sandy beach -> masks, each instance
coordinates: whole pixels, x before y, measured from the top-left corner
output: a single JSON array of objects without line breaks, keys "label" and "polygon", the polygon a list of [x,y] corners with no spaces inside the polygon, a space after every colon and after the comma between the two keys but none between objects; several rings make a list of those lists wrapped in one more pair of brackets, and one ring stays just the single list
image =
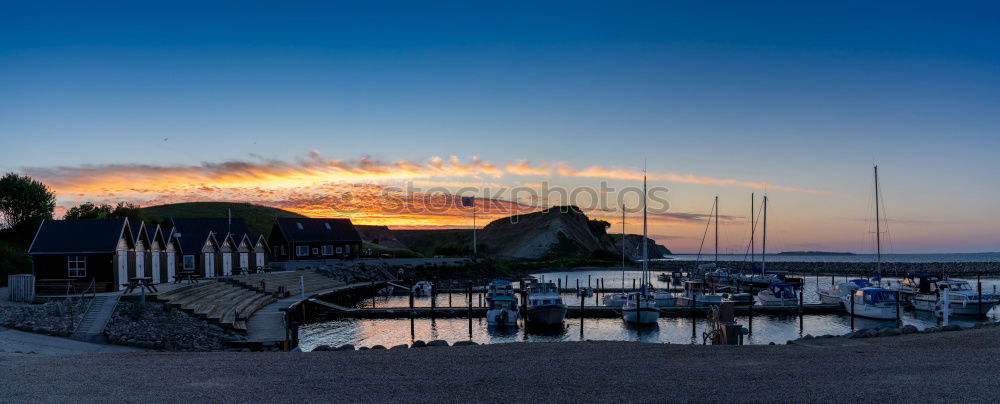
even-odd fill
[{"label": "sandy beach", "polygon": [[998,385],[995,372],[1000,353],[1000,328],[983,329],[861,340],[833,340],[825,346],[794,345],[723,347],[634,343],[624,342],[521,343],[474,346],[343,352],[281,353],[111,353],[53,356],[0,353],[0,398],[13,402],[69,401],[103,402],[114,401],[173,402],[185,401],[270,402],[330,401],[341,402],[492,402],[512,400],[533,402],[688,401],[727,402],[844,402],[853,401],[994,402]]}]

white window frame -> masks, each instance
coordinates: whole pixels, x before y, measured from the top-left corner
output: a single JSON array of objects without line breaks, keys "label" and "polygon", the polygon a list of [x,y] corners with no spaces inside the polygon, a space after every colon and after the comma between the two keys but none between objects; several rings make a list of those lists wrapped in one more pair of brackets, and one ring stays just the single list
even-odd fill
[{"label": "white window frame", "polygon": [[309,246],[296,246],[296,256],[303,257],[308,256],[309,254]]},{"label": "white window frame", "polygon": [[322,255],[329,256],[329,255],[333,255],[333,246],[331,245],[323,245],[322,248]]},{"label": "white window frame", "polygon": [[314,255],[319,255],[319,248],[314,247],[312,248],[311,248],[313,256]]},{"label": "white window frame", "polygon": [[86,266],[86,256],[67,256],[67,277],[72,278],[85,278],[87,269]]},{"label": "white window frame", "polygon": [[343,248],[341,246],[337,246],[336,249],[336,254],[339,254],[337,255],[343,254]]},{"label": "white window frame", "polygon": [[[183,255],[182,260],[183,270],[187,272],[188,271],[192,271],[196,270],[196,259],[194,255]],[[190,261],[191,265],[190,267],[188,266],[189,260],[190,257]]]}]

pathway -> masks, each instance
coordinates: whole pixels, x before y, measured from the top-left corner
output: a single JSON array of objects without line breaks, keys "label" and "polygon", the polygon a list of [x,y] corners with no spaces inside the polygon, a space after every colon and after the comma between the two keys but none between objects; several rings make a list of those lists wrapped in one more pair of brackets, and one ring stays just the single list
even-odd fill
[{"label": "pathway", "polygon": [[[302,300],[301,295],[297,295],[276,301],[253,313],[247,322],[247,342],[272,343],[285,341],[285,323],[283,309],[287,309]],[[309,292],[306,299],[316,296],[362,287],[370,287],[371,282],[362,282]]]},{"label": "pathway", "polygon": [[104,329],[110,319],[119,300],[120,295],[97,295],[92,300],[91,305],[71,337],[73,339],[81,341],[97,343],[104,342],[105,338],[103,334]]},{"label": "pathway", "polygon": [[0,352],[7,353],[35,353],[45,355],[58,355],[103,352],[139,352],[145,350],[137,348],[115,345],[97,344],[59,337],[50,336],[0,327]]}]

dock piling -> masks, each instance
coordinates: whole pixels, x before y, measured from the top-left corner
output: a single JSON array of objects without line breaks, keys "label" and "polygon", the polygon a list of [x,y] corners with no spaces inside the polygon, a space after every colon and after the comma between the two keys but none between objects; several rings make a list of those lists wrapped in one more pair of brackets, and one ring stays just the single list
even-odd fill
[{"label": "dock piling", "polygon": [[983,316],[982,309],[982,289],[981,276],[981,272],[977,272],[977,289],[978,293],[977,314],[977,320]]},{"label": "dock piling", "polygon": [[850,302],[851,306],[850,311],[850,316],[851,330],[854,331],[855,327],[855,295],[852,291]]},{"label": "dock piling", "polygon": [[467,284],[467,295],[468,317],[468,327],[469,337],[471,341],[473,334],[472,305],[472,282],[470,279]]}]

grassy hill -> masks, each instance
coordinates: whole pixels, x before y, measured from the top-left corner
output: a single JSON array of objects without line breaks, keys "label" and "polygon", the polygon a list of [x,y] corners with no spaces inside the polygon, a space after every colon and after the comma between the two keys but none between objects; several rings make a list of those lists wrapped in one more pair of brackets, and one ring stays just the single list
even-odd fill
[{"label": "grassy hill", "polygon": [[169,218],[225,218],[229,209],[232,213],[233,218],[243,218],[251,232],[265,235],[269,234],[275,218],[284,217],[306,217],[299,214],[275,208],[245,203],[215,202],[193,202],[152,206],[142,208],[143,217],[147,220],[161,222]]}]

